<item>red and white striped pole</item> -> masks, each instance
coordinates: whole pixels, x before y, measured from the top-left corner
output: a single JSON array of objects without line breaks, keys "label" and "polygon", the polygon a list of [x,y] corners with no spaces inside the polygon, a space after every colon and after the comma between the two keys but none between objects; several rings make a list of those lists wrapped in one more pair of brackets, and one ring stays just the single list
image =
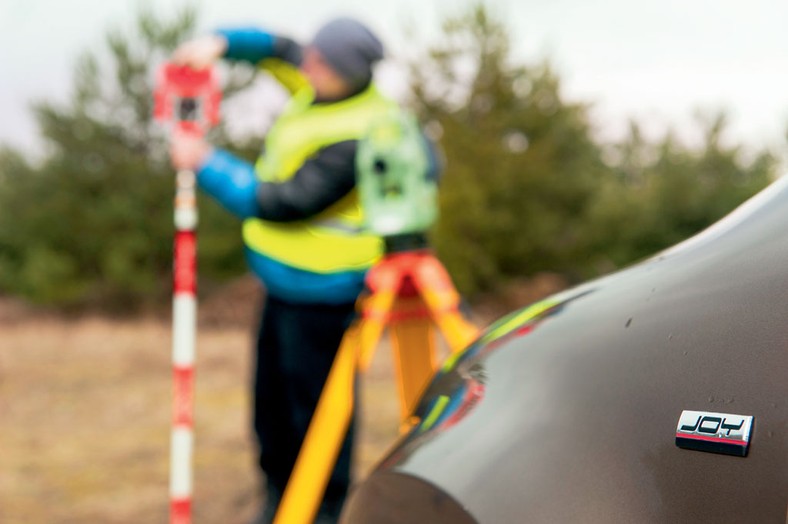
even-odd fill
[{"label": "red and white striped pole", "polygon": [[195,188],[196,178],[193,171],[183,170],[178,172],[174,212],[175,233],[174,246],[173,342],[172,353],[174,394],[173,400],[170,477],[170,524],[187,524],[191,522],[193,434],[193,403],[197,300],[196,228],[198,219]]},{"label": "red and white striped pole", "polygon": [[[172,354],[174,387],[171,444],[170,485],[170,524],[191,524],[192,486],[193,481],[192,460],[194,444],[193,419],[194,371],[196,337],[197,295],[196,229],[198,220],[196,200],[196,175],[191,169],[177,172],[174,211],[175,230],[173,274],[173,339]],[[154,93],[154,118],[171,125],[171,132],[203,137],[210,127],[218,123],[221,93],[216,76],[211,68],[196,70],[186,66],[167,63],[159,71],[158,85]]]}]

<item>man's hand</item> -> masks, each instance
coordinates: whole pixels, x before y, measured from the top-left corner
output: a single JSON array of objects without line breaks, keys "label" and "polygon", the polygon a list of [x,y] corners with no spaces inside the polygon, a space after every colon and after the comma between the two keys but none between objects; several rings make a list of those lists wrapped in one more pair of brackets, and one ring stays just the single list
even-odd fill
[{"label": "man's hand", "polygon": [[203,69],[208,67],[217,60],[222,57],[227,48],[228,44],[226,38],[220,35],[208,35],[184,42],[177,47],[172,56],[172,62],[179,65],[187,65],[194,69]]},{"label": "man's hand", "polygon": [[182,133],[174,133],[170,146],[170,156],[173,167],[177,170],[190,170],[194,171],[204,164],[212,152],[212,147],[201,137],[190,134]]}]

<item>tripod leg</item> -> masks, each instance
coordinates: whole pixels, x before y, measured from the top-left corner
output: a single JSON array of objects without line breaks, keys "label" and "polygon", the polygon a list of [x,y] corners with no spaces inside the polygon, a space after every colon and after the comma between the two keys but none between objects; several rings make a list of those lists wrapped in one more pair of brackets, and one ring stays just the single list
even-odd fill
[{"label": "tripod leg", "polygon": [[429,313],[422,299],[417,296],[407,298],[399,297],[393,310],[390,325],[390,332],[400,401],[401,417],[401,432],[409,429],[413,423],[411,416],[424,389],[435,370],[436,352],[434,330]]},{"label": "tripod leg", "polygon": [[386,324],[399,287],[400,276],[397,271],[381,267],[377,273],[375,293],[359,301],[362,318],[355,321],[344,335],[297,459],[274,522],[276,524],[310,524],[314,519],[343,441],[353,411],[355,371],[358,363],[362,371],[367,369]]},{"label": "tripod leg", "polygon": [[359,327],[356,322],[346,333],[339,348],[287,486],[280,506],[274,519],[275,524],[308,524],[313,522],[348,427],[352,413],[354,398],[354,379],[359,339]]}]

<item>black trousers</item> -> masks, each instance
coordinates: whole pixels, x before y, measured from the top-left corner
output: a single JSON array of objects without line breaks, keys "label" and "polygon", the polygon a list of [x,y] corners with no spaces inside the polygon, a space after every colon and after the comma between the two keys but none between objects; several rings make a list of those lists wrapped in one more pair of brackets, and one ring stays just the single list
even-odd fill
[{"label": "black trousers", "polygon": [[[341,340],[355,315],[355,303],[336,305],[316,305],[292,304],[270,297],[266,297],[258,336],[254,396],[254,427],[258,438],[260,454],[259,463],[267,479],[270,498],[276,500],[284,491]],[[338,514],[347,494],[351,478],[351,459],[355,417],[353,417],[327,488],[320,510],[322,514]]]}]

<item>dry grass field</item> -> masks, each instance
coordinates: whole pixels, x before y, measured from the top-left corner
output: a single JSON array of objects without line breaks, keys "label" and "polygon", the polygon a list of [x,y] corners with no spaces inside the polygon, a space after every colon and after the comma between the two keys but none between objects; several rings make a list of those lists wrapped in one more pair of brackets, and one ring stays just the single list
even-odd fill
[{"label": "dry grass field", "polygon": [[[71,318],[34,312],[10,300],[0,300],[0,524],[136,523],[166,522],[168,518],[168,482],[171,394],[170,319],[165,315],[116,321],[95,315]],[[209,301],[201,307],[197,351],[195,399],[194,523],[245,523],[260,504],[258,482],[248,421],[249,358],[252,339],[250,307],[236,308],[238,293],[231,293],[232,299]],[[391,357],[384,342],[378,349],[372,367],[361,382],[362,409],[355,478],[362,478],[397,437],[398,407],[391,369]]]}]

